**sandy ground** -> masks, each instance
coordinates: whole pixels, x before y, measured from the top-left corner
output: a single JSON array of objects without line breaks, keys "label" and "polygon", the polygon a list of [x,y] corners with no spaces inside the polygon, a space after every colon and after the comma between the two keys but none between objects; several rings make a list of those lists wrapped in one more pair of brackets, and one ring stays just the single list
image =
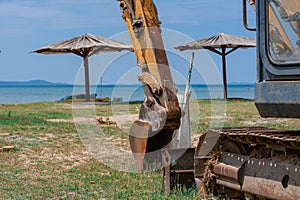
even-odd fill
[{"label": "sandy ground", "polygon": [[134,114],[130,115],[121,115],[109,117],[105,117],[97,116],[91,118],[85,117],[78,117],[71,119],[49,119],[46,121],[51,122],[55,122],[60,123],[58,122],[74,123],[87,124],[91,124],[112,125],[116,125],[122,128],[125,126],[131,125],[134,121],[138,119],[138,114]]},{"label": "sandy ground", "polygon": [[[129,115],[117,115],[109,117],[105,117],[97,116],[89,118],[87,117],[77,117],[73,119],[49,119],[46,121],[53,122],[60,122],[85,124],[89,124],[105,126],[116,126],[123,130],[124,132],[128,132],[129,134],[129,129],[131,125],[134,121],[138,119],[138,114],[133,114]],[[272,123],[283,124],[289,120],[287,119],[267,119],[259,118],[257,119],[249,120],[241,122],[247,126],[262,126],[265,124]],[[191,139],[192,147],[196,147],[198,144],[199,136],[202,134],[191,134]],[[226,116],[211,116],[206,118],[214,120],[228,120],[232,119],[232,117]],[[124,139],[120,138],[116,136],[112,136],[108,138],[115,143],[124,143]]]}]

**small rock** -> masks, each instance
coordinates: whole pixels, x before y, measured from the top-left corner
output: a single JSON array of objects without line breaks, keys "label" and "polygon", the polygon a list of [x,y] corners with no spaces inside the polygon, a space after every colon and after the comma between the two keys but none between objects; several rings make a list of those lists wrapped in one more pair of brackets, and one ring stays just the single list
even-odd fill
[{"label": "small rock", "polygon": [[0,149],[3,151],[9,151],[14,149],[14,146],[4,146]]},{"label": "small rock", "polygon": [[0,133],[0,137],[10,136],[12,134],[8,133]]}]

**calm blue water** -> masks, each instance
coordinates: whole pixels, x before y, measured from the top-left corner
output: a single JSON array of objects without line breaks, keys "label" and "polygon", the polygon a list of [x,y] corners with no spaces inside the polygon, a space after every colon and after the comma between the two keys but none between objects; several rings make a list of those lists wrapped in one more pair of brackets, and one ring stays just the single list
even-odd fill
[{"label": "calm blue water", "polygon": [[[85,87],[83,86],[17,86],[12,87],[6,86],[0,86],[0,104],[16,104],[34,102],[52,102],[60,99],[65,96],[75,94],[85,93]],[[132,85],[130,86],[103,86],[101,87],[91,86],[91,93],[97,93],[97,97],[109,97],[113,99],[115,97],[121,97],[125,101],[136,101],[143,100],[144,93],[143,88],[139,85]],[[218,86],[191,85],[192,94],[192,98],[195,99],[223,98],[223,86]],[[228,85],[228,98],[237,98],[254,99],[254,89],[253,85]],[[179,91],[185,91],[185,86],[181,85],[177,87]]]}]

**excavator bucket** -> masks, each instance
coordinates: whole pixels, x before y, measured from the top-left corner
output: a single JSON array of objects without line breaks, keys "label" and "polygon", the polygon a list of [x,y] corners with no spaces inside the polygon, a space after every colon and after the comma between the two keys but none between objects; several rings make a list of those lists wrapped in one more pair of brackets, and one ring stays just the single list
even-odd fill
[{"label": "excavator bucket", "polygon": [[136,166],[139,171],[147,170],[151,168],[161,168],[161,150],[169,145],[172,139],[173,130],[169,129],[163,129],[157,132],[152,132],[151,126],[149,122],[140,120],[137,120],[131,125],[129,138],[131,150],[134,156],[136,162]]},{"label": "excavator bucket", "polygon": [[151,128],[149,122],[138,120],[137,120],[131,125],[129,137],[130,146],[136,162],[136,165],[139,171],[142,171],[143,169],[143,165],[146,151],[147,147],[147,142],[149,133]]}]

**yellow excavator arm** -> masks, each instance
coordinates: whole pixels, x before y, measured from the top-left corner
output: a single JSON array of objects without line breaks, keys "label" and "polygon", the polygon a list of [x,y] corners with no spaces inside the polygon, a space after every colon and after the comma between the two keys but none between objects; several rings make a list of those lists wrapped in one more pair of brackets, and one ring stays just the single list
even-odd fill
[{"label": "yellow excavator arm", "polygon": [[161,34],[160,23],[157,13],[156,7],[152,0],[119,0],[120,7],[122,12],[122,16],[126,23],[137,59],[137,65],[141,67],[142,71],[138,76],[139,81],[143,84],[145,95],[145,100],[140,109],[139,120],[136,120],[131,127],[129,137],[131,148],[137,162],[138,169],[142,170],[145,159],[148,163],[156,162],[160,155],[160,150],[168,145],[172,139],[173,131],[179,128],[181,113],[177,97],[177,89],[173,81],[170,70]]}]

